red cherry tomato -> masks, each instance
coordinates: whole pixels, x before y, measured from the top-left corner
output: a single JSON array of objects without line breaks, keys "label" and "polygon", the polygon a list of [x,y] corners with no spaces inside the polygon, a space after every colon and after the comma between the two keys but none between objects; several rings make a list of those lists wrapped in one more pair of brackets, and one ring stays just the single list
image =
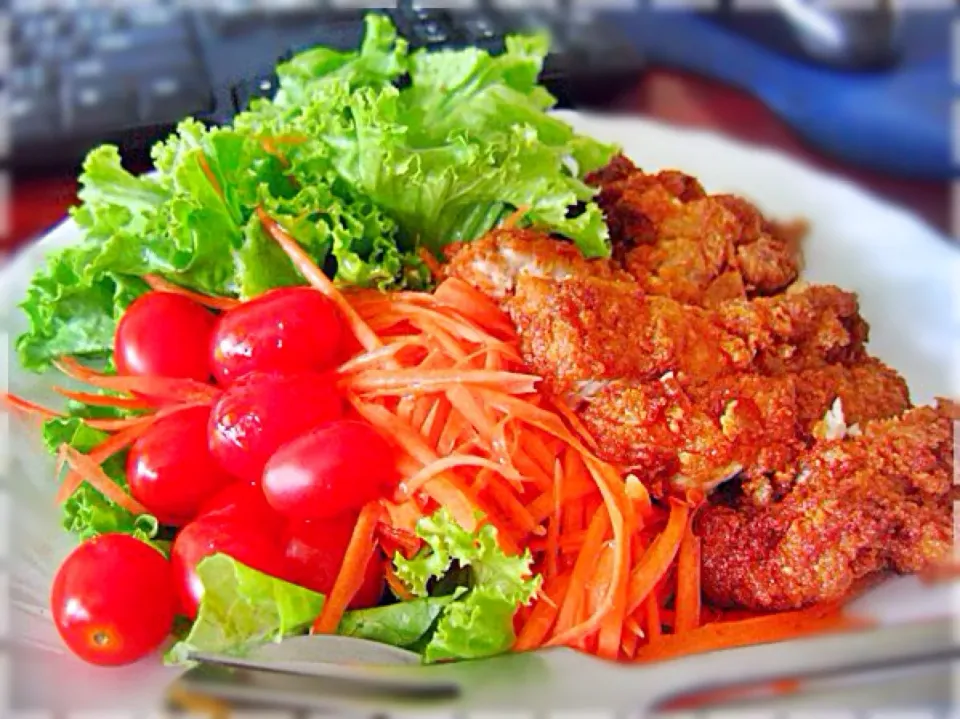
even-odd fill
[{"label": "red cherry tomato", "polygon": [[207,439],[207,429],[210,413],[209,407],[191,407],[177,412],[159,420],[134,442],[127,457],[127,475],[132,495],[163,523],[180,527],[195,517],[204,502],[236,480],[224,471],[209,451]]},{"label": "red cherry tomato", "polygon": [[156,650],[170,633],[174,621],[176,606],[175,585],[170,563],[154,548],[128,535],[106,534],[84,542],[67,557],[56,574],[51,593],[51,608],[55,624],[62,639],[74,654],[92,664],[112,666],[132,663]]},{"label": "red cherry tomato", "polygon": [[246,524],[227,509],[201,516],[186,526],[175,538],[171,551],[171,558],[181,610],[188,618],[195,619],[203,593],[203,585],[196,568],[203,558],[216,554],[224,554],[249,567],[268,575],[289,581],[287,574],[281,537],[265,526]]},{"label": "red cherry tomato", "polygon": [[224,314],[219,318],[212,340],[212,370],[219,383],[226,385],[253,371],[277,372],[287,374],[309,371],[324,371],[333,367],[339,359],[342,330],[337,307],[317,290],[307,287],[287,287],[269,291]]},{"label": "red cherry tomato", "polygon": [[125,311],[117,326],[114,339],[114,354],[119,374],[186,378],[207,382],[211,377],[209,351],[210,341],[217,317],[205,308],[192,300],[177,294],[153,291],[148,292],[135,300]]},{"label": "red cherry tomato", "polygon": [[266,462],[280,446],[320,425],[339,418],[342,412],[342,403],[330,378],[317,373],[305,373],[287,376],[263,373],[251,373],[225,390],[213,408],[208,433],[210,449],[226,471],[241,479],[252,482],[260,480]]},{"label": "red cherry tomato", "polygon": [[324,519],[359,510],[364,504],[387,493],[398,479],[393,449],[369,424],[347,420],[326,424],[284,445],[271,457],[264,470],[262,484],[267,501],[280,513],[291,518],[309,520]]},{"label": "red cherry tomato", "polygon": [[285,526],[285,519],[274,510],[267,502],[259,483],[241,481],[234,482],[204,503],[198,513],[198,517],[213,513],[227,513],[242,524],[262,527],[271,532],[279,534]]},{"label": "red cherry tomato", "polygon": [[[285,553],[291,583],[327,595],[331,592],[341,567],[356,521],[355,514],[321,522],[291,522],[287,527]],[[385,586],[383,560],[378,554],[368,564],[362,585],[348,607],[354,609],[376,606],[382,597]]]}]

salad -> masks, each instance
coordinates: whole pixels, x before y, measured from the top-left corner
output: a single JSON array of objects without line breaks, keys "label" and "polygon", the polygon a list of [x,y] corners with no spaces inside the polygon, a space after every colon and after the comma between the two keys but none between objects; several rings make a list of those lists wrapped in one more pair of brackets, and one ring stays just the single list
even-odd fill
[{"label": "salad", "polygon": [[410,52],[388,19],[370,13],[362,46],[352,53],[314,47],[279,65],[277,96],[257,101],[228,127],[209,128],[189,119],[153,151],[156,173],[134,177],[111,145],[92,150],[83,167],[81,204],[71,212],[85,239],[50,256],[21,304],[31,327],[16,343],[21,364],[32,371],[58,370],[81,387],[57,387],[68,403],[59,410],[7,395],[6,404],[43,419],[43,440],[57,459],[64,527],[81,542],[59,569],[51,594],[53,617],[65,644],[87,662],[124,665],[164,648],[167,662],[184,663],[192,650],[242,653],[259,644],[306,632],[338,632],[417,651],[428,664],[566,644],[610,659],[637,660],[793,635],[841,622],[830,607],[717,623],[700,601],[699,544],[690,526],[702,495],[653,502],[641,482],[596,457],[594,441],[523,366],[513,326],[497,305],[463,281],[442,276],[443,249],[501,227],[535,226],[573,243],[586,258],[610,255],[609,233],[585,176],[610,160],[617,148],[578,134],[548,111],[555,100],[536,82],[548,45],[544,36],[510,37],[500,56],[476,49]]}]

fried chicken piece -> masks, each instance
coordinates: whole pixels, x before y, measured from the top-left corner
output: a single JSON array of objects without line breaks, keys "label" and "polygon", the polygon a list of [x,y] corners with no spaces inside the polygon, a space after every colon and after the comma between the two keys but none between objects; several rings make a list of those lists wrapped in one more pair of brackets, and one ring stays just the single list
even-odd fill
[{"label": "fried chicken piece", "polygon": [[773,298],[726,303],[714,311],[683,304],[667,297],[646,294],[634,284],[591,277],[554,281],[526,275],[517,278],[515,295],[504,304],[518,330],[525,359],[534,371],[548,378],[562,394],[578,383],[602,380],[652,380],[672,371],[684,386],[691,381],[701,382],[735,373],[775,374],[812,369],[831,363],[852,362],[862,359],[869,328],[859,315],[856,297],[833,286],[805,286]]},{"label": "fried chicken piece", "polygon": [[615,255],[647,292],[669,296],[686,303],[714,306],[726,300],[774,294],[783,290],[798,278],[800,258],[797,228],[774,224],[764,219],[755,207],[741,198],[731,195],[708,195],[696,179],[674,170],[647,175],[625,158],[618,155],[606,167],[586,177],[586,182],[599,186],[598,203],[604,211],[616,249]]},{"label": "fried chicken piece", "polygon": [[598,442],[602,457],[637,472],[656,495],[664,494],[669,486],[711,489],[732,476],[741,473],[745,491],[758,502],[768,501],[780,491],[779,476],[792,468],[798,455],[810,445],[837,399],[844,425],[897,416],[911,405],[906,384],[898,374],[875,359],[868,358],[851,366],[836,365],[784,375],[736,374],[683,388],[673,375],[646,382],[612,382],[595,386],[577,407],[578,416]]},{"label": "fried chicken piece", "polygon": [[529,229],[496,229],[471,242],[447,248],[448,262],[444,267],[447,277],[458,277],[495,300],[503,300],[513,294],[519,276],[532,276],[557,280],[575,277],[597,277],[611,279],[631,280],[630,276],[609,259],[586,259],[572,243],[552,237],[542,232]]},{"label": "fried chicken piece", "polygon": [[875,573],[892,570],[901,573],[917,572],[950,556],[953,538],[952,514],[954,449],[951,425],[960,415],[959,406],[943,401],[939,406],[912,409],[899,418],[864,423],[861,434],[837,440],[821,440],[800,455],[792,484],[786,496],[768,507],[757,507],[743,497],[704,508],[697,520],[696,531],[702,539],[702,583],[706,598],[717,606],[779,611],[843,599],[855,584]]}]

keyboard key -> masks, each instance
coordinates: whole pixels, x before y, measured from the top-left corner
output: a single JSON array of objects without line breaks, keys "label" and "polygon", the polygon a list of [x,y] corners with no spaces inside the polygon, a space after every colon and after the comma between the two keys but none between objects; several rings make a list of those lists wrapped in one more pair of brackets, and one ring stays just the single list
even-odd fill
[{"label": "keyboard key", "polygon": [[156,124],[175,123],[188,116],[210,111],[214,102],[209,85],[200,78],[193,76],[180,76],[171,74],[157,76],[142,84],[139,90],[141,116],[145,122]]},{"label": "keyboard key", "polygon": [[60,107],[54,96],[14,96],[11,100],[9,108],[10,128],[14,142],[37,140],[58,136],[62,128]]},{"label": "keyboard key", "polygon": [[67,88],[64,94],[64,105],[67,127],[78,132],[104,133],[136,125],[138,115],[136,94],[127,82],[115,80],[111,82],[96,82],[82,83]]}]

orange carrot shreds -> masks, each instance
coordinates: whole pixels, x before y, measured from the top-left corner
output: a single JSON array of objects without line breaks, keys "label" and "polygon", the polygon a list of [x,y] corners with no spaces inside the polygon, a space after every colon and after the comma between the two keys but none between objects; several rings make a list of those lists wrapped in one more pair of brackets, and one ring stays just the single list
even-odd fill
[{"label": "orange carrot shreds", "polygon": [[644,525],[648,524],[653,518],[653,506],[651,497],[645,485],[633,474],[629,474],[625,480],[625,491],[632,504],[635,512],[638,517],[643,520]]},{"label": "orange carrot shreds", "polygon": [[376,551],[375,536],[383,508],[379,502],[375,501],[366,504],[361,511],[346,550],[340,570],[319,616],[312,626],[312,633],[334,633],[338,627],[345,611],[363,583],[367,566]]},{"label": "orange carrot shreds", "polygon": [[564,402],[558,398],[551,400],[550,405],[567,423],[579,439],[592,451],[596,452],[599,447],[595,439],[572,409]]},{"label": "orange carrot shreds", "polygon": [[420,247],[418,250],[418,256],[430,272],[434,278],[439,278],[443,276],[444,272],[443,267],[434,255],[426,247]]},{"label": "orange carrot shreds", "polygon": [[151,289],[183,296],[211,309],[226,311],[234,308],[242,304],[240,300],[234,298],[210,296],[181,287],[158,275],[150,274],[143,277],[145,281]]},{"label": "orange carrot shreds", "polygon": [[62,412],[49,408],[17,396],[8,392],[0,393],[0,404],[4,405],[13,410],[26,414],[34,415],[46,419],[56,418],[64,416]]},{"label": "orange carrot shreds", "polygon": [[464,387],[454,387],[447,390],[445,394],[451,405],[472,427],[480,438],[487,444],[492,444],[496,426],[491,408],[486,407],[478,395],[479,388],[468,389]]},{"label": "orange carrot shreds", "polygon": [[112,479],[105,473],[98,463],[89,456],[81,453],[67,444],[62,444],[59,450],[60,456],[73,472],[80,476],[81,482],[86,481],[106,498],[135,515],[148,514],[148,510],[141,504],[128,494]]},{"label": "orange carrot shreds", "polygon": [[353,357],[338,368],[337,375],[344,376],[354,374],[370,368],[378,368],[383,366],[385,360],[396,359],[402,363],[406,354],[426,355],[426,351],[423,346],[423,340],[419,337],[402,337],[385,342],[383,346],[362,353]]},{"label": "orange carrot shreds", "polygon": [[[408,500],[401,502],[384,502],[384,507],[390,524],[383,527],[382,531],[389,531],[393,533],[400,533],[411,538],[409,543],[419,547],[419,540],[416,534],[417,524],[424,515],[415,501]],[[397,539],[398,543],[402,543],[401,539]]]},{"label": "orange carrot shreds", "polygon": [[633,660],[640,640],[638,636],[628,631],[624,631],[621,638],[621,642],[620,651],[624,659],[628,660]]},{"label": "orange carrot shreds", "polygon": [[311,259],[295,239],[288,234],[284,228],[261,207],[257,207],[258,217],[270,236],[277,242],[309,284],[329,298],[340,310],[346,320],[348,326],[363,348],[369,351],[382,345],[380,339],[363,320],[333,283]]},{"label": "orange carrot shreds", "polygon": [[416,597],[406,588],[401,580],[397,576],[390,561],[384,564],[386,582],[390,589],[397,598],[402,601],[411,601]]},{"label": "orange carrot shreds", "polygon": [[[491,460],[476,456],[457,454],[439,458],[424,467],[411,476],[403,480],[405,493],[412,494],[421,491],[423,485],[435,477],[455,469],[466,467],[484,468],[501,475],[514,474],[510,469]],[[521,504],[521,508],[525,511]]]},{"label": "orange carrot shreds", "polygon": [[408,424],[415,426],[412,421],[413,417],[413,412],[415,404],[415,399],[411,396],[404,396],[399,398],[396,409],[396,413],[399,419]]},{"label": "orange carrot shreds", "polygon": [[131,397],[125,397],[72,390],[54,385],[51,389],[65,398],[93,406],[112,407],[117,409],[134,410],[148,410],[156,408],[157,402],[146,399]]},{"label": "orange carrot shreds", "polygon": [[[554,636],[548,644],[565,644],[585,633],[574,633],[570,631],[576,623],[582,603],[586,601],[586,589],[588,581],[596,568],[596,561],[610,526],[610,516],[604,512],[598,512],[591,520],[586,537],[573,569],[569,589],[557,619]],[[562,642],[557,640],[557,636],[562,637]]]},{"label": "orange carrot shreds", "polygon": [[688,522],[680,546],[678,554],[677,567],[676,623],[673,630],[678,634],[694,630],[701,625],[701,601],[700,566],[701,562],[700,539],[693,533],[692,522]]},{"label": "orange carrot shreds", "polygon": [[[583,509],[583,499],[597,491],[595,487],[585,484],[576,484],[572,486],[570,482],[566,481],[569,475],[565,475],[562,498],[562,502],[564,506],[564,514],[562,530],[563,534],[581,529],[586,525],[584,513],[577,511]],[[553,492],[551,487],[533,501],[528,504],[528,509],[537,522],[544,522],[553,512]]]},{"label": "orange carrot shreds", "polygon": [[[484,514],[475,495],[471,491],[456,475],[446,474],[432,478],[424,487],[423,493],[448,510],[455,521],[468,532],[475,532],[479,525],[477,517],[478,510]],[[505,534],[503,527],[498,525],[499,534]]]},{"label": "orange carrot shreds", "polygon": [[652,642],[638,650],[635,659],[639,661],[658,661],[691,654],[743,646],[777,642],[830,631],[847,631],[867,627],[872,623],[864,619],[846,616],[835,610],[825,614],[819,606],[811,609],[774,614],[731,622],[715,622],[683,634],[662,636],[658,642]]},{"label": "orange carrot shreds", "polygon": [[544,536],[546,532],[529,513],[525,506],[518,500],[510,487],[505,484],[497,482],[492,482],[487,485],[487,490],[492,499],[522,536]]},{"label": "orange carrot shreds", "polygon": [[646,638],[648,643],[652,643],[658,641],[662,635],[662,626],[661,609],[659,603],[655,594],[650,594],[644,601],[642,606],[645,622],[644,622]]},{"label": "orange carrot shreds", "polygon": [[460,441],[464,437],[471,431],[469,424],[460,412],[452,412],[447,419],[446,425],[442,430],[435,445],[437,453],[441,456],[449,456]]},{"label": "orange carrot shreds", "polygon": [[398,369],[394,370],[369,370],[343,378],[338,382],[341,387],[356,394],[378,396],[400,396],[427,393],[438,393],[457,388],[482,387],[492,387],[509,394],[532,394],[540,378],[536,376],[509,372],[497,372],[482,370],[436,369]]},{"label": "orange carrot shreds", "polygon": [[438,445],[439,439],[451,410],[449,402],[445,396],[432,398],[432,404],[429,411],[420,428],[420,432],[430,447],[436,449]]},{"label": "orange carrot shreds", "polygon": [[518,633],[513,649],[515,651],[528,651],[541,647],[553,628],[559,612],[559,607],[568,590],[571,578],[569,574],[557,576],[553,581],[547,581],[539,596],[536,600],[532,610]]},{"label": "orange carrot shreds", "polygon": [[506,314],[487,296],[459,278],[452,277],[443,281],[434,291],[434,298],[439,302],[457,311],[460,315],[470,319],[482,328],[504,339],[509,339],[515,337],[515,329]]},{"label": "orange carrot shreds", "polygon": [[62,357],[53,363],[62,372],[71,378],[104,390],[126,393],[133,393],[148,398],[171,402],[190,402],[206,400],[211,401],[219,396],[220,390],[214,386],[188,379],[140,376],[116,376],[103,374],[85,366],[72,357]]},{"label": "orange carrot shreds", "polygon": [[[623,633],[623,624],[626,614],[627,582],[620,582],[616,587],[615,596],[611,610],[602,616],[597,640],[597,653],[600,657],[613,660],[619,657]],[[615,569],[613,562],[615,557],[612,549],[606,553],[610,557],[608,570],[611,574],[609,581],[614,581],[612,573]]]},{"label": "orange carrot shreds", "polygon": [[667,526],[661,534],[656,538],[631,575],[628,599],[628,611],[633,612],[654,589],[676,557],[689,516],[689,507],[684,503],[672,498],[670,502],[671,510]]},{"label": "orange carrot shreds", "polygon": [[562,498],[563,476],[563,464],[558,457],[554,465],[553,502],[553,512],[547,523],[546,572],[546,578],[548,579],[556,575],[558,571],[560,556],[560,530],[563,514]]}]

